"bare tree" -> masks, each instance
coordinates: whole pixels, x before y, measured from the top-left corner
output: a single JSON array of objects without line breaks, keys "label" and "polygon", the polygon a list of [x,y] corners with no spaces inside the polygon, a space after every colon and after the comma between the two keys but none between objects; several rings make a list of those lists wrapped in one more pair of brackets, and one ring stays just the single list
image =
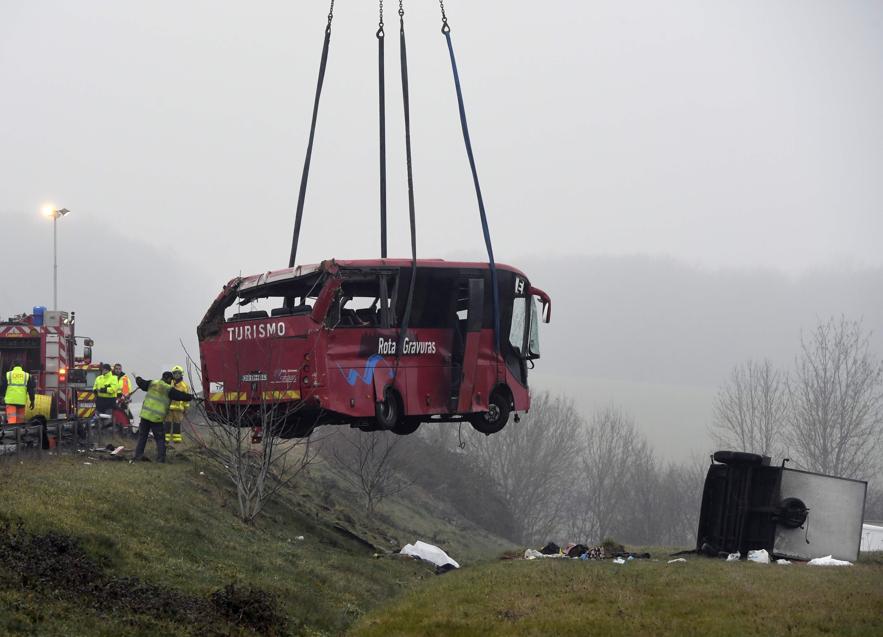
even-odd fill
[{"label": "bare tree", "polygon": [[[239,517],[243,522],[252,523],[266,504],[284,487],[296,480],[316,458],[316,446],[309,437],[286,440],[278,436],[278,424],[294,416],[300,404],[273,400],[285,389],[270,391],[260,391],[260,403],[246,408],[238,401],[238,397],[225,394],[217,401],[208,396],[210,408],[202,401],[197,401],[185,422],[188,438],[194,440],[212,462],[225,473],[236,488]],[[201,387],[202,381],[200,369],[187,354],[187,370],[192,386]]]},{"label": "bare tree", "polygon": [[758,363],[751,360],[742,365],[734,367],[727,382],[719,389],[714,406],[714,419],[710,432],[718,445],[741,451],[746,451],[768,456],[779,455],[781,451],[781,441],[787,421],[788,407],[787,377],[783,372],[775,368],[768,359]]},{"label": "bare tree", "polygon": [[585,443],[576,483],[580,485],[579,494],[575,499],[570,530],[577,538],[601,541],[619,527],[629,499],[634,497],[632,490],[636,488],[649,488],[634,481],[635,464],[648,460],[650,454],[646,440],[638,432],[632,419],[615,406],[608,406],[594,414],[585,435]]},{"label": "bare tree", "polygon": [[801,335],[801,352],[796,361],[794,377],[790,386],[791,416],[787,439],[798,463],[809,470],[847,477],[871,477],[878,471],[883,434],[883,365],[871,355],[869,343],[870,334],[865,332],[860,321],[851,321],[842,316],[838,321],[833,318],[819,324],[808,336]]},{"label": "bare tree", "polygon": [[398,452],[401,437],[386,431],[363,431],[340,427],[337,432],[327,439],[323,447],[323,454],[330,458],[340,471],[345,481],[361,493],[364,499],[367,513],[372,516],[381,501],[404,490],[412,484],[397,471],[396,466],[401,459]]},{"label": "bare tree", "polygon": [[468,445],[466,452],[474,458],[475,463],[489,474],[494,481],[512,513],[518,527],[512,535],[525,543],[544,542],[550,533],[559,527],[573,490],[574,471],[580,452],[582,422],[570,399],[543,392],[533,396],[530,412],[523,417],[520,423],[511,423],[499,433],[487,437],[471,430],[467,435]]}]

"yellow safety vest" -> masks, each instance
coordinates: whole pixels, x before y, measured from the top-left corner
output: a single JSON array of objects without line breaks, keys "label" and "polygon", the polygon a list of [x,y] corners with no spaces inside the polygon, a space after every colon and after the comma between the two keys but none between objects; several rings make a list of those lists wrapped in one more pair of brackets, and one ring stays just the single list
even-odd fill
[{"label": "yellow safety vest", "polygon": [[116,398],[119,392],[119,387],[117,378],[110,372],[108,372],[97,377],[94,384],[93,389],[99,398]]},{"label": "yellow safety vest", "polygon": [[25,406],[27,398],[27,385],[31,376],[20,367],[17,364],[13,369],[6,374],[7,386],[4,399],[7,405]]},{"label": "yellow safety vest", "polygon": [[[171,402],[170,410],[178,411],[182,411],[186,410],[187,406],[187,401],[178,401],[176,400]],[[187,383],[183,380],[173,383],[173,388],[177,390],[185,393],[189,393],[189,387]]]},{"label": "yellow safety vest", "polygon": [[169,393],[172,388],[170,385],[160,380],[152,381],[150,385],[141,408],[141,418],[154,423],[162,423],[169,409],[170,403]]}]

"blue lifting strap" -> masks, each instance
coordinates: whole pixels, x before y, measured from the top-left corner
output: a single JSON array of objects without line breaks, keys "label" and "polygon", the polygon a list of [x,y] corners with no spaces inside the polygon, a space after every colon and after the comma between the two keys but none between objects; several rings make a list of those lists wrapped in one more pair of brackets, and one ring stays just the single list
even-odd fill
[{"label": "blue lifting strap", "polygon": [[493,292],[493,315],[496,351],[501,351],[500,340],[500,306],[497,274],[489,228],[469,132],[460,80],[448,24],[446,18],[442,30],[446,39],[451,61],[458,102],[460,120],[467,154],[473,178],[478,204],[483,234],[488,254]]}]

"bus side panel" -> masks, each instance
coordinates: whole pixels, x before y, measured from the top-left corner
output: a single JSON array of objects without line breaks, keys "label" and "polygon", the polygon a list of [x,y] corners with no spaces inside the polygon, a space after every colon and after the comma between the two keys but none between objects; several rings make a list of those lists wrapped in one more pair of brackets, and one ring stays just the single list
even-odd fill
[{"label": "bus side panel", "polygon": [[[422,328],[409,332],[404,352],[400,360],[400,366],[405,370],[408,392],[404,398],[406,415],[429,415],[450,413],[450,405],[452,382],[452,330],[441,328]],[[423,353],[413,353],[413,347],[422,348]]]},{"label": "bus side panel", "polygon": [[366,330],[355,328],[324,330],[327,347],[326,353],[328,402],[324,405],[325,409],[356,418],[364,418],[373,417],[375,412],[375,374],[384,379],[392,380],[392,367],[380,357],[369,355],[366,350]]}]

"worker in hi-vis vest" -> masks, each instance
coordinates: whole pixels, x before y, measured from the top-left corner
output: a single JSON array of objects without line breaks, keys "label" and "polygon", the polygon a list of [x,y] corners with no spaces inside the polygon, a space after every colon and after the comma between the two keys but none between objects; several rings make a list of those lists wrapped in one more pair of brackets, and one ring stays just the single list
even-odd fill
[{"label": "worker in hi-vis vest", "polygon": [[[172,400],[165,422],[165,439],[168,444],[184,442],[181,433],[184,416],[187,406],[184,401],[176,400]],[[189,392],[189,386],[183,379],[183,367],[177,365],[172,368],[173,381],[172,384],[173,388],[181,392],[185,393]]]},{"label": "worker in hi-vis vest", "polygon": [[4,395],[4,401],[6,406],[7,424],[12,425],[24,423],[25,405],[29,398],[30,409],[34,409],[35,393],[35,382],[32,376],[23,370],[20,364],[16,363],[11,370],[2,375],[0,382],[0,395]]},{"label": "worker in hi-vis vest", "polygon": [[112,372],[117,379],[121,398],[127,398],[131,392],[131,386],[127,374],[123,371],[120,363],[115,363]]},{"label": "worker in hi-vis vest", "polygon": [[100,363],[100,369],[101,373],[94,382],[93,387],[95,394],[95,415],[105,414],[111,416],[116,404],[120,391],[117,377],[112,374],[111,367],[108,363]]},{"label": "worker in hi-vis vest", "polygon": [[138,439],[133,460],[140,460],[145,459],[144,452],[148,437],[152,431],[157,450],[157,462],[165,463],[166,447],[164,431],[164,423],[172,400],[191,401],[195,399],[194,395],[175,389],[172,385],[173,377],[171,372],[167,371],[162,374],[162,380],[145,380],[139,376],[135,377],[137,386],[147,393],[141,408],[141,417],[138,435]]}]

